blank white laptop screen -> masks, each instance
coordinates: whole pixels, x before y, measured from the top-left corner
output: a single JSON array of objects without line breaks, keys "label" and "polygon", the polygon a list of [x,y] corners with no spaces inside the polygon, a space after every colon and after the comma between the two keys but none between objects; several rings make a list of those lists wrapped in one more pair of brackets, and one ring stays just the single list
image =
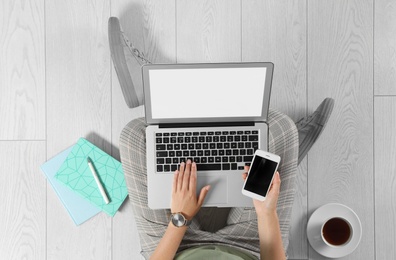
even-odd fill
[{"label": "blank white laptop screen", "polygon": [[261,116],[263,104],[263,98],[265,86],[266,67],[250,67],[248,68],[208,68],[186,69],[161,69],[151,70],[149,74],[152,118],[157,119],[180,118],[201,118],[224,117],[257,117]]}]

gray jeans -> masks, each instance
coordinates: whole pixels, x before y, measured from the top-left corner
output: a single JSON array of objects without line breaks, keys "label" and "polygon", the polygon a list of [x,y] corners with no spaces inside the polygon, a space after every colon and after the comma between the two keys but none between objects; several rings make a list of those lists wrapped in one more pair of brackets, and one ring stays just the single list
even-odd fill
[{"label": "gray jeans", "polygon": [[[169,222],[170,210],[153,210],[147,207],[146,143],[145,136],[146,125],[143,117],[132,121],[126,125],[121,134],[120,141],[120,154],[129,194],[129,199],[132,204],[142,249],[141,254],[147,259],[152,254],[165,232]],[[282,157],[279,169],[281,180],[281,190],[277,207],[283,243],[286,252],[289,242],[288,243],[291,214],[294,199],[298,152],[298,134],[294,122],[287,116],[275,110],[270,110],[268,119],[269,129],[269,151]],[[215,232],[205,231],[205,224],[199,220],[207,219],[208,210],[202,208],[187,231],[180,246],[179,251],[198,245],[217,244],[226,245],[244,250],[259,257],[259,241],[256,214],[254,208],[231,208],[225,218],[223,227]],[[215,213],[217,209],[212,209],[211,213]],[[223,208],[218,211],[224,212]],[[202,217],[203,213],[207,216]]]}]

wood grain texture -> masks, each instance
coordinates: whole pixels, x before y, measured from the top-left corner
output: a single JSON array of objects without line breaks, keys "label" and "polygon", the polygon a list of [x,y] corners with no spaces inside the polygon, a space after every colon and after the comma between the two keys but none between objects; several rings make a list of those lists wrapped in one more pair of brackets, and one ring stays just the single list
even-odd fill
[{"label": "wood grain texture", "polygon": [[0,228],[0,254],[2,259],[30,259],[34,260],[45,259],[46,255],[46,181],[44,175],[39,168],[40,164],[45,161],[45,142],[41,141],[0,141],[0,171],[1,175],[0,190],[1,201]]},{"label": "wood grain texture", "polygon": [[[373,10],[373,2],[369,0],[363,1],[310,1],[308,5],[308,80],[309,110],[313,111],[325,97],[333,97],[335,101],[335,106],[328,124],[308,155],[308,198],[309,216],[319,207],[327,203],[336,202],[344,204],[352,208],[357,214],[362,222],[363,234],[362,239],[357,249],[344,259],[374,259],[374,228],[373,145]],[[309,258],[317,259],[321,257],[310,247]]]},{"label": "wood grain texture", "polygon": [[394,246],[396,243],[396,163],[396,138],[395,134],[396,130],[396,97],[375,97],[375,121],[375,134],[374,141],[375,145],[374,149],[375,159],[375,237],[376,259],[394,259],[396,256],[396,250]]},{"label": "wood grain texture", "polygon": [[[88,2],[83,5],[79,2],[60,2],[52,1],[46,7],[47,18],[46,22],[47,42],[47,78],[48,142],[51,148],[48,152],[49,156],[68,146],[78,138],[84,136],[88,137],[107,152],[110,153],[111,127],[111,94],[110,71],[110,56],[107,35],[107,20],[109,16],[109,2],[96,3],[96,1]],[[66,133],[66,138],[60,138]]]},{"label": "wood grain texture", "polygon": [[[85,137],[106,152],[111,154],[111,93],[110,70],[110,56],[107,35],[107,21],[110,14],[110,1],[66,1],[51,1],[46,4],[46,31],[47,39],[46,43],[47,85],[47,145],[48,159],[73,144],[81,137]],[[112,253],[112,241],[111,218],[102,213],[80,226],[76,227],[61,204],[53,191],[49,188],[48,192],[47,219],[48,232],[47,251],[49,259],[111,259]]]},{"label": "wood grain texture", "polygon": [[296,189],[293,206],[291,224],[289,236],[289,246],[287,252],[289,259],[308,259],[308,245],[306,229],[308,220],[308,210],[307,212],[308,204],[308,181],[307,183],[308,176],[307,163],[307,159],[304,159],[300,164],[297,169],[296,185]]},{"label": "wood grain texture", "polygon": [[242,61],[266,61],[274,63],[274,72],[270,106],[279,110],[290,116],[292,119],[296,120],[305,115],[306,107],[306,5],[305,1],[296,0],[292,1],[288,0],[280,0],[261,1],[258,0],[254,1],[242,1]]},{"label": "wood grain texture", "polygon": [[143,9],[144,29],[143,36],[145,47],[145,52],[152,63],[174,63],[176,60],[176,23],[175,19],[176,5],[175,0],[166,0],[162,1],[150,0],[145,0]]},{"label": "wood grain texture", "polygon": [[396,2],[392,0],[374,0],[375,5],[374,10],[375,10],[374,17],[375,18],[374,25],[374,58],[375,92],[376,95],[396,95]]},{"label": "wood grain texture", "polygon": [[183,1],[177,1],[176,11],[177,9],[177,63],[194,62],[241,62],[241,25],[240,0],[223,0],[209,1],[205,0],[193,1]]},{"label": "wood grain texture", "polygon": [[44,0],[38,1],[0,1],[0,8],[0,56],[0,119],[1,123],[0,132],[0,140],[20,140],[45,139],[45,60],[44,29]]},{"label": "wood grain texture", "polygon": [[[280,110],[295,120],[305,116],[306,110],[306,1],[281,1],[275,0],[273,1],[242,1],[242,61],[269,61],[274,63],[274,71],[270,107]],[[307,220],[307,163],[305,159],[298,170],[296,193],[294,202],[288,252],[290,259],[302,259],[307,258],[307,240],[305,228]]]}]

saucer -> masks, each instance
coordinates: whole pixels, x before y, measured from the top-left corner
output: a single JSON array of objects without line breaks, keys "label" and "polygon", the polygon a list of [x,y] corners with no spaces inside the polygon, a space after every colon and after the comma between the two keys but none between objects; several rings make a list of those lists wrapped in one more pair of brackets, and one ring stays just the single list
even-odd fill
[{"label": "saucer", "polygon": [[[348,207],[344,205],[337,203],[329,203],[318,208],[311,216],[308,222],[307,227],[307,236],[310,244],[314,250],[320,254],[329,258],[338,258],[343,257],[353,252],[357,247],[361,239],[362,233],[362,228],[361,223],[358,217],[354,211]],[[329,219],[335,217],[341,217],[349,221],[352,227],[353,231],[353,235],[350,241],[346,245],[338,246],[332,246],[328,245],[322,240],[321,235],[321,228],[323,223]]]}]

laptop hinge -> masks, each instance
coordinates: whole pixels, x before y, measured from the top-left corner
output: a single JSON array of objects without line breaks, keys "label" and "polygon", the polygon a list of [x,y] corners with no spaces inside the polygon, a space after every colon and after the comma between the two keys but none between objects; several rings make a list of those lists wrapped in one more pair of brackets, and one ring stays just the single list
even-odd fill
[{"label": "laptop hinge", "polygon": [[227,127],[229,126],[233,127],[238,126],[254,126],[256,122],[208,122],[204,123],[200,122],[198,123],[173,123],[163,124],[159,124],[159,128],[187,128],[206,127]]}]

